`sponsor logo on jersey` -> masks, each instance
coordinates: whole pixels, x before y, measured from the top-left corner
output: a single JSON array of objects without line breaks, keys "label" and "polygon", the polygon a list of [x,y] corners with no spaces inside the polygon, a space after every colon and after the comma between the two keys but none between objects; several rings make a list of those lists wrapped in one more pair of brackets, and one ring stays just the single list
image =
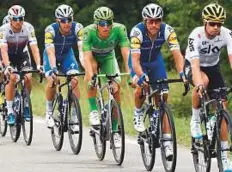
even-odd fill
[{"label": "sponsor logo on jersey", "polygon": [[203,54],[207,54],[214,53],[215,54],[219,52],[220,50],[220,48],[216,46],[212,47],[212,45],[209,45],[209,46],[200,50],[200,53]]},{"label": "sponsor logo on jersey", "polygon": [[134,30],[132,34],[133,37],[138,37],[140,34],[140,32],[136,30]]},{"label": "sponsor logo on jersey", "polygon": [[195,50],[194,47],[193,43],[194,39],[193,38],[189,38],[188,42],[189,46],[190,53],[191,52]]},{"label": "sponsor logo on jersey", "polygon": [[83,38],[83,29],[80,29],[78,33],[78,37],[81,41]]},{"label": "sponsor logo on jersey", "polygon": [[177,36],[175,32],[172,32],[169,37],[168,40],[169,44],[176,45],[178,44]]},{"label": "sponsor logo on jersey", "polygon": [[132,37],[131,40],[131,48],[134,49],[140,49],[141,48],[141,44],[140,40],[136,37]]},{"label": "sponsor logo on jersey", "polygon": [[88,32],[84,32],[83,35],[83,40],[86,41],[88,37]]},{"label": "sponsor logo on jersey", "polygon": [[45,44],[53,43],[53,35],[51,33],[47,32],[45,34]]},{"label": "sponsor logo on jersey", "polygon": [[0,39],[3,39],[3,33],[0,33]]}]

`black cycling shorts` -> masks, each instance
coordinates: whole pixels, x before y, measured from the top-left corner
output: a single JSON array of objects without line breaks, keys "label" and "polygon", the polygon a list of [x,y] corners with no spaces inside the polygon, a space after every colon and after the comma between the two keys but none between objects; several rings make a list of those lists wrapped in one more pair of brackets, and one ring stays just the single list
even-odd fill
[{"label": "black cycling shorts", "polygon": [[32,68],[31,61],[30,57],[29,52],[25,52],[21,54],[14,54],[10,55],[9,53],[9,58],[11,66],[17,68],[18,71],[24,70],[30,68]]}]

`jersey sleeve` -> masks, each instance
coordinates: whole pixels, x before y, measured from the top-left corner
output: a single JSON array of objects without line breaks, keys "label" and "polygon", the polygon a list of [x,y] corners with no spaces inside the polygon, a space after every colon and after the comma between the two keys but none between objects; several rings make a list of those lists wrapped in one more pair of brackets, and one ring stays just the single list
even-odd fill
[{"label": "jersey sleeve", "polygon": [[232,31],[228,29],[226,29],[226,32],[225,35],[226,33],[225,37],[227,44],[227,51],[228,55],[232,55]]},{"label": "jersey sleeve", "polygon": [[5,45],[7,44],[6,35],[6,30],[3,26],[6,26],[4,25],[1,27],[0,28],[0,46]]},{"label": "jersey sleeve", "polygon": [[54,47],[54,42],[55,32],[52,26],[50,24],[47,28],[46,26],[45,33],[45,48],[52,47]]},{"label": "jersey sleeve", "polygon": [[196,28],[195,31],[194,29],[190,35],[189,34],[188,41],[187,49],[188,51],[188,58],[191,60],[195,58],[199,58],[199,51],[198,49],[199,39],[197,35]]},{"label": "jersey sleeve", "polygon": [[124,25],[121,25],[120,29],[119,27],[119,46],[122,47],[129,47],[130,45],[129,39],[128,39],[126,27]]},{"label": "jersey sleeve", "polygon": [[134,53],[139,53],[140,55],[141,51],[141,46],[143,39],[142,33],[141,30],[136,27],[132,28],[132,29],[130,33],[130,46],[132,55]]},{"label": "jersey sleeve", "polygon": [[87,27],[83,29],[83,43],[82,48],[83,52],[87,51],[91,51],[92,50],[91,41],[91,30]]},{"label": "jersey sleeve", "polygon": [[29,37],[28,35],[29,44],[32,45],[37,44],[37,41],[34,28],[31,24],[27,23],[26,24],[26,25],[28,28]]},{"label": "jersey sleeve", "polygon": [[79,23],[77,23],[75,27],[75,31],[77,39],[77,42],[81,42],[83,39],[83,25]]},{"label": "jersey sleeve", "polygon": [[165,36],[165,40],[166,40],[171,51],[175,49],[180,49],[179,43],[177,37],[177,36],[173,28],[170,26],[166,24],[165,29],[165,34],[164,32]]}]

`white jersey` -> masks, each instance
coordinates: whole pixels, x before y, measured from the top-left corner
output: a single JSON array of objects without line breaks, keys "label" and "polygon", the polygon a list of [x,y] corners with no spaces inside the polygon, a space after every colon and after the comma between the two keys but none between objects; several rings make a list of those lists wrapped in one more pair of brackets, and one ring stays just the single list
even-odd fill
[{"label": "white jersey", "polygon": [[34,28],[30,23],[26,22],[24,22],[22,28],[20,32],[16,33],[15,34],[11,28],[11,27],[10,23],[5,24],[0,27],[0,46],[3,45],[8,45],[8,54],[20,54],[27,51],[27,44],[29,43],[30,45],[37,44],[37,40],[35,34]]},{"label": "white jersey", "polygon": [[212,39],[208,39],[205,34],[205,28],[203,25],[202,27],[198,27],[193,30],[188,39],[188,45],[186,51],[186,56],[185,58],[191,62],[191,60],[195,58],[199,58],[200,60],[200,66],[206,67],[215,65],[219,62],[219,58],[221,51],[221,50],[225,45],[227,48],[228,55],[232,55],[232,32],[228,29],[224,27],[221,27],[221,31],[219,35]]}]

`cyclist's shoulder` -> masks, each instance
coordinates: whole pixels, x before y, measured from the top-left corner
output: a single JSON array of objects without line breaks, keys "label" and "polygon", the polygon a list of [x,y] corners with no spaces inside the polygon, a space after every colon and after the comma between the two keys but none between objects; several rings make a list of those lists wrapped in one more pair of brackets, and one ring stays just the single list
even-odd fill
[{"label": "cyclist's shoulder", "polygon": [[34,26],[30,23],[25,21],[24,20],[23,27],[27,28],[29,32],[33,30],[34,30]]},{"label": "cyclist's shoulder", "polygon": [[113,25],[113,29],[119,29],[126,28],[126,26],[125,25],[120,23],[114,22]]},{"label": "cyclist's shoulder", "polygon": [[221,33],[224,34],[230,34],[232,37],[232,31],[226,27],[222,26],[221,29]]},{"label": "cyclist's shoulder", "polygon": [[84,28],[85,31],[88,32],[96,31],[97,29],[96,30],[96,25],[95,24],[91,24],[89,25],[88,25],[85,27]]},{"label": "cyclist's shoulder", "polygon": [[199,26],[195,28],[194,28],[189,35],[189,38],[198,39],[202,38],[203,36],[204,38],[205,32],[204,26]]},{"label": "cyclist's shoulder", "polygon": [[51,24],[50,24],[45,28],[45,32],[54,32],[55,30],[59,30],[57,29],[59,28],[57,23],[53,23]]}]

